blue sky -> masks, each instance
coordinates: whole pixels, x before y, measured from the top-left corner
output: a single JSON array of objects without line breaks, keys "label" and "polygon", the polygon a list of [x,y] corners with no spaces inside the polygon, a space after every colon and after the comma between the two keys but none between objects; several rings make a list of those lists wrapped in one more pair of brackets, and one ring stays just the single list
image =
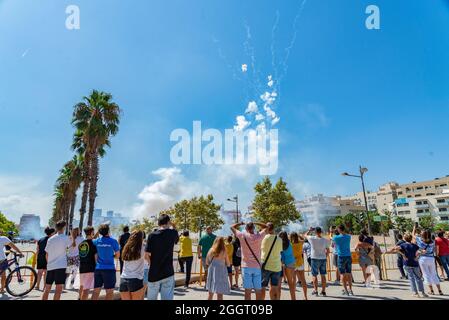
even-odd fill
[{"label": "blue sky", "polygon": [[[245,26],[249,26],[258,80],[275,73],[272,62],[274,52],[277,69],[295,33],[293,23],[302,1],[187,1],[105,0],[0,0],[0,182],[0,209],[15,220],[22,213],[39,213],[46,219],[50,213],[52,188],[60,167],[71,157],[70,144],[73,131],[70,122],[73,105],[94,88],[111,92],[124,111],[120,131],[106,157],[102,160],[98,207],[131,213],[136,205],[143,204],[137,195],[147,186],[152,195],[167,193],[175,199],[187,193],[177,193],[176,182],[197,192],[212,191],[220,203],[237,191],[245,207],[250,202],[253,183],[261,178],[250,169],[183,166],[175,175],[175,182],[165,175],[158,177],[151,173],[160,168],[171,168],[169,134],[175,128],[192,128],[192,120],[202,120],[203,126],[222,130],[233,127],[237,115],[242,114],[248,101],[259,97],[251,88],[253,69],[242,75],[240,65],[252,62],[244,47],[248,40]],[[371,190],[388,181],[409,182],[413,180],[429,179],[448,174],[449,141],[447,132],[449,112],[449,5],[447,1],[373,0],[329,1],[307,0],[296,24],[297,35],[287,63],[288,71],[281,83],[280,98],[275,110],[280,117],[279,175],[287,180],[297,198],[313,193],[348,194],[359,191],[358,181],[341,177],[341,171],[355,171],[360,163],[368,167],[367,184]],[[365,8],[370,4],[378,4],[381,14],[381,30],[367,30]],[[72,4],[80,6],[81,30],[65,29],[66,7]],[[278,12],[280,19],[273,39],[272,32]]]}]

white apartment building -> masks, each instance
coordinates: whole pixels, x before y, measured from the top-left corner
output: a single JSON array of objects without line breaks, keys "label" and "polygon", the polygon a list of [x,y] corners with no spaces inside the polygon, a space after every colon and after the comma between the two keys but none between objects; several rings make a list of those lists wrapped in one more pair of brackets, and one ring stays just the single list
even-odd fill
[{"label": "white apartment building", "polygon": [[304,226],[311,227],[315,227],[319,226],[323,227],[327,227],[328,221],[337,216],[345,215],[351,212],[356,213],[365,212],[365,207],[360,205],[353,199],[348,199],[337,196],[333,197],[330,197],[319,194],[296,202],[296,208],[300,211]]},{"label": "white apartment building", "polygon": [[395,200],[393,212],[398,215],[410,218],[417,222],[422,216],[432,216],[441,221],[449,221],[449,176],[436,179],[422,182],[413,182],[408,184],[400,185],[397,191],[398,198]]}]

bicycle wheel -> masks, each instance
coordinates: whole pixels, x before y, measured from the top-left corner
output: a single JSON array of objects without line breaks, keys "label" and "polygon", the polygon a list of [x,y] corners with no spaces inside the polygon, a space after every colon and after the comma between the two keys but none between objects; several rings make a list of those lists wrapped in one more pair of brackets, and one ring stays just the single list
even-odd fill
[{"label": "bicycle wheel", "polygon": [[33,290],[36,284],[37,280],[37,275],[36,271],[32,268],[28,266],[21,266],[8,274],[6,281],[6,290],[11,296],[18,297],[24,296]]}]

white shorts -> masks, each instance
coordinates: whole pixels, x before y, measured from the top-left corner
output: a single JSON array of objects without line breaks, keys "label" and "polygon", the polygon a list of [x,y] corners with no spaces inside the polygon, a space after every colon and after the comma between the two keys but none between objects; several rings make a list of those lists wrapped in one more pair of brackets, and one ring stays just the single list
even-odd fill
[{"label": "white shorts", "polygon": [[295,271],[304,271],[304,265],[298,267],[297,268],[296,266]]},{"label": "white shorts", "polygon": [[91,273],[82,273],[78,276],[80,276],[80,286],[82,286],[84,290],[90,289],[94,289],[94,274],[93,272]]}]

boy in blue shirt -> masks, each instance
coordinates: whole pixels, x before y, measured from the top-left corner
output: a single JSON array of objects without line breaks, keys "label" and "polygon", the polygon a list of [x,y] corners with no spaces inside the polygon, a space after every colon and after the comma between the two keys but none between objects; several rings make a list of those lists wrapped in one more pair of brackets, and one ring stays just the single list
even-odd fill
[{"label": "boy in blue shirt", "polygon": [[116,282],[116,274],[115,259],[120,257],[120,247],[117,240],[114,239],[109,236],[109,225],[105,224],[101,224],[98,231],[102,237],[94,240],[93,242],[97,249],[96,258],[97,263],[96,265],[94,277],[94,287],[93,300],[97,300],[103,286],[106,291],[106,296],[105,300],[113,300],[113,293]]},{"label": "boy in blue shirt", "polygon": [[344,288],[343,295],[353,295],[352,286],[352,278],[351,274],[352,270],[352,258],[350,244],[351,246],[351,236],[345,233],[345,225],[339,225],[337,229],[338,229],[339,235],[335,235],[332,239],[335,245],[335,249],[338,256],[337,264],[341,277],[342,283]]}]

